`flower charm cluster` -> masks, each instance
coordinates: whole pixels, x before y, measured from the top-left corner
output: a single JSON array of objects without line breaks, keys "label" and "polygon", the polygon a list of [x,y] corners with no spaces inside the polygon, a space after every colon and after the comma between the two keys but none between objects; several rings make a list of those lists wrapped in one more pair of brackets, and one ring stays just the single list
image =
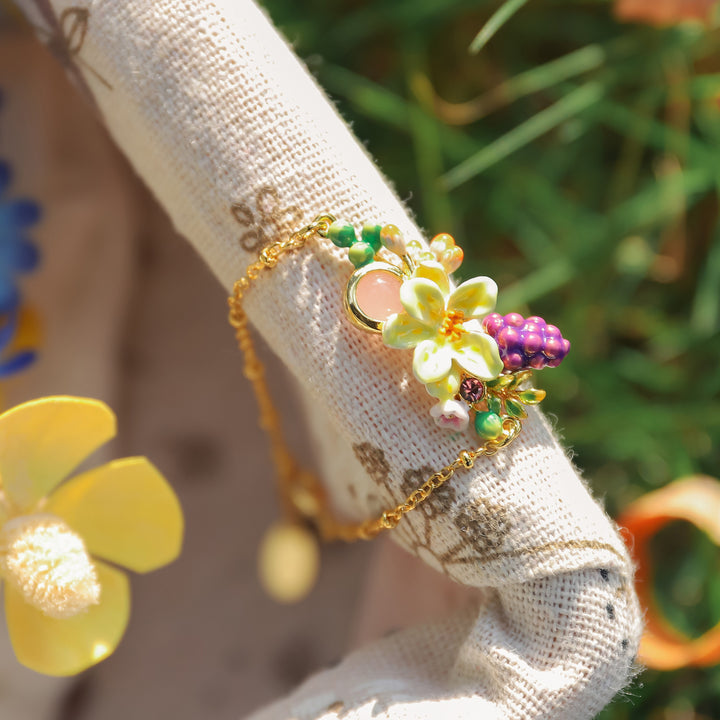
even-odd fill
[{"label": "flower charm cluster", "polygon": [[[526,319],[514,312],[504,316],[494,312],[498,288],[490,277],[474,277],[453,288],[449,275],[462,264],[463,253],[448,233],[435,236],[427,250],[416,241],[406,243],[400,230],[392,225],[364,225],[359,240],[352,225],[338,220],[329,227],[328,236],[338,247],[349,247],[349,258],[357,268],[347,285],[354,290],[345,300],[356,325],[358,315],[362,318],[372,316],[370,308],[386,316],[373,318],[367,329],[381,329],[383,343],[393,348],[413,350],[413,373],[437,401],[429,413],[438,426],[457,432],[467,429],[473,414],[475,431],[485,440],[496,440],[504,434],[504,420],[508,418],[522,419],[526,414],[523,406],[539,403],[546,395],[543,391],[526,386],[534,369],[557,366],[569,352],[570,344],[556,327],[535,316]],[[398,276],[397,298],[387,297],[383,303],[373,303],[372,288],[387,294],[388,283],[379,278],[383,273]],[[376,254],[384,248],[401,260],[394,267],[380,260]],[[366,281],[375,272],[378,280],[363,293],[355,291],[359,277]]]}]

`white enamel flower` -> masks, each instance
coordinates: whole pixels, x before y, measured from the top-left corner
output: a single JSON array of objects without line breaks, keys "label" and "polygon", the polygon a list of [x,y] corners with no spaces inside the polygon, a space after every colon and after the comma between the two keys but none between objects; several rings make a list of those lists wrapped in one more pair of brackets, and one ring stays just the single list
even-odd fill
[{"label": "white enamel flower", "polygon": [[457,431],[462,431],[466,429],[469,423],[469,414],[467,406],[463,403],[452,399],[441,400],[430,410],[430,414],[438,427],[445,429]]},{"label": "white enamel flower", "polygon": [[405,312],[392,315],[383,325],[383,340],[388,346],[401,349],[414,348],[413,371],[418,380],[426,385],[431,394],[442,399],[455,395],[460,377],[459,369],[482,380],[492,380],[502,372],[503,366],[495,340],[485,333],[466,326],[469,321],[479,320],[494,309],[497,295],[497,284],[489,277],[477,277],[465,282],[450,293],[447,274],[439,263],[424,263],[417,268],[412,278],[402,283],[399,296]]}]

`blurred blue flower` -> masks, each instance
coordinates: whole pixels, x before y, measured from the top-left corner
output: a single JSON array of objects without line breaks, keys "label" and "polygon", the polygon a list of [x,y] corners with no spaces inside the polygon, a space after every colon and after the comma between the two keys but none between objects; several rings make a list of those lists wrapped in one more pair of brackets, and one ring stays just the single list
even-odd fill
[{"label": "blurred blue flower", "polygon": [[4,323],[0,325],[0,379],[7,377],[21,371],[33,363],[36,358],[36,353],[34,350],[22,349],[13,354],[8,357],[2,357],[7,347],[11,344],[15,337],[17,329],[18,317],[18,309],[13,309],[7,313]]},{"label": "blurred blue flower", "polygon": [[40,206],[35,202],[26,198],[14,199],[7,198],[6,194],[12,175],[10,167],[7,163],[0,161],[0,313],[9,312],[20,305],[20,295],[17,286],[18,275],[32,271],[38,264],[39,254],[36,246],[26,236],[27,230],[40,219]]}]

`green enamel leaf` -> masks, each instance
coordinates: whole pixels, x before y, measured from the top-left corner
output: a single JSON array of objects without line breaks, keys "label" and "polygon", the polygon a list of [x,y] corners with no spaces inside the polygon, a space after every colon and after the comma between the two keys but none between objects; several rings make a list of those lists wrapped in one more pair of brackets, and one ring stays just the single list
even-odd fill
[{"label": "green enamel leaf", "polygon": [[532,371],[528,370],[522,370],[511,375],[513,381],[509,385],[509,389],[513,389],[519,386],[524,382],[529,379],[532,375]]},{"label": "green enamel leaf", "polygon": [[526,413],[519,402],[515,401],[516,400],[507,399],[505,403],[506,412],[509,416],[517,418],[522,418],[526,417]]},{"label": "green enamel leaf", "polygon": [[518,393],[518,397],[521,402],[527,405],[535,405],[541,402],[546,397],[546,391],[539,389],[531,388]]},{"label": "green enamel leaf", "polygon": [[492,395],[488,395],[486,399],[487,406],[489,411],[496,414],[500,415],[502,412],[502,402],[500,398],[496,396]]},{"label": "green enamel leaf", "polygon": [[486,383],[487,387],[498,389],[505,388],[513,382],[514,378],[513,374],[503,374],[496,378],[487,382]]}]

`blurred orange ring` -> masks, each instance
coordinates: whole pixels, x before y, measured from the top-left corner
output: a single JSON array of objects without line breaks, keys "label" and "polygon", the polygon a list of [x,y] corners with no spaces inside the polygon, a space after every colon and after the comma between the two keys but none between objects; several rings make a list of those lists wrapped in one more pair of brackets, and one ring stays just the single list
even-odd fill
[{"label": "blurred orange ring", "polygon": [[688,638],[668,622],[659,610],[653,596],[651,568],[648,541],[662,527],[673,520],[684,520],[690,522],[707,534],[715,544],[720,545],[720,482],[712,477],[698,475],[678,480],[665,487],[647,494],[630,504],[617,520],[618,524],[630,531],[634,539],[633,556],[638,565],[636,587],[641,604],[647,611],[645,632],[640,645],[639,660],[649,667],[660,670],[671,670],[686,666],[708,666],[720,662],[720,623],[698,638]]}]

